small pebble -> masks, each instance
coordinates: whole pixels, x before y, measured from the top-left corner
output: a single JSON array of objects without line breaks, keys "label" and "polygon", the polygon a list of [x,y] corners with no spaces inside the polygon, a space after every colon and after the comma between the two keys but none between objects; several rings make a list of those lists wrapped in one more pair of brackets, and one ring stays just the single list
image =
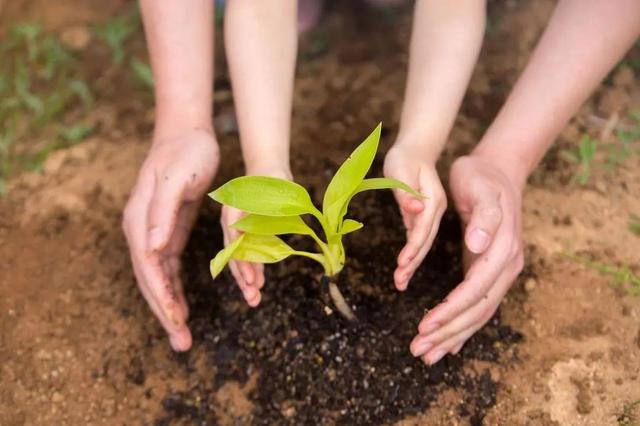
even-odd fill
[{"label": "small pebble", "polygon": [[536,280],[533,278],[528,278],[525,282],[524,287],[527,292],[531,292],[532,291],[536,288],[537,284]]}]

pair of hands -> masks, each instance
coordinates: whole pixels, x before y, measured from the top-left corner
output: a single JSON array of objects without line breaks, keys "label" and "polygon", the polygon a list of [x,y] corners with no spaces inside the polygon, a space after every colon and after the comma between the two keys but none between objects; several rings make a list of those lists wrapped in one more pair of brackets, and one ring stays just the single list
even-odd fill
[{"label": "pair of hands", "polygon": [[[142,294],[168,334],[173,349],[181,352],[190,348],[193,339],[187,326],[188,309],[180,276],[180,258],[197,215],[201,200],[211,184],[219,162],[218,146],[212,131],[197,129],[173,138],[156,138],[144,163],[124,212],[123,228],[129,245],[135,275]],[[489,320],[523,265],[520,220],[521,186],[500,170],[500,165],[479,155],[471,155],[457,160],[452,166],[450,179],[452,196],[465,228],[465,259],[468,269],[463,282],[452,291],[445,301],[425,315],[419,326],[418,334],[411,343],[411,352],[431,365],[448,353],[457,353],[468,338]],[[446,196],[435,169],[435,161],[424,160],[422,155],[409,147],[396,144],[385,157],[384,175],[401,180],[429,197],[424,203],[399,191],[395,193],[406,229],[407,242],[398,256],[394,279],[396,289],[403,291],[430,248],[437,233],[442,215],[446,209]],[[256,307],[260,302],[264,278],[263,265],[231,261],[230,268],[248,304]],[[238,234],[228,226],[240,218],[242,212],[224,207],[221,219],[226,244],[235,239]],[[283,168],[250,170],[250,174],[262,174],[291,179],[290,170]]]}]

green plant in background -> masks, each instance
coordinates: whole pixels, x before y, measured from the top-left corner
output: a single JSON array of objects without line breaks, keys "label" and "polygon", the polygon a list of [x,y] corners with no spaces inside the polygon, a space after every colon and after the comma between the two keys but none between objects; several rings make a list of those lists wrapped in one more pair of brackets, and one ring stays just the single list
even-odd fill
[{"label": "green plant in background", "polygon": [[152,71],[149,65],[137,58],[133,58],[130,63],[132,69],[137,79],[148,89],[153,89],[154,85],[154,81]]},{"label": "green plant in background", "polygon": [[137,19],[125,16],[121,16],[106,22],[100,25],[95,28],[95,34],[108,45],[111,50],[112,58],[112,64],[117,65],[123,63],[126,55],[125,45],[127,41],[135,32],[138,24]]},{"label": "green plant in background", "polygon": [[[78,104],[83,106],[86,113],[93,104],[93,95],[89,86],[83,77],[78,55],[65,46],[53,35],[45,33],[37,24],[20,24],[12,27],[8,32],[8,37],[0,42],[0,54],[9,60],[0,62],[0,180],[4,181],[9,174],[23,168],[39,169],[46,156],[54,149],[61,148],[77,142],[91,133],[73,126],[68,129],[58,130],[67,112],[77,111]],[[6,189],[2,183],[2,193]]]},{"label": "green plant in background", "polygon": [[579,168],[574,178],[579,184],[583,186],[587,184],[591,175],[592,165],[597,149],[598,142],[597,139],[593,138],[585,134],[580,140],[578,148],[573,151],[569,150],[565,150],[561,152],[562,157],[569,162],[579,165]]},{"label": "green plant in background", "polygon": [[640,216],[635,214],[630,214],[630,217],[628,227],[629,231],[636,235],[640,236]]},{"label": "green plant in background", "polygon": [[639,418],[640,400],[636,400],[629,402],[625,403],[621,412],[616,415],[617,422],[619,426],[633,426],[639,424],[636,422]]},{"label": "green plant in background", "polygon": [[565,254],[566,257],[573,261],[584,265],[592,269],[597,271],[603,275],[611,277],[613,279],[612,286],[627,286],[626,291],[631,295],[640,296],[640,276],[635,275],[629,266],[625,265],[620,268],[602,263],[594,262],[587,258],[571,254]]},{"label": "green plant in background", "polygon": [[[424,197],[404,183],[391,178],[375,178],[365,179],[377,151],[381,130],[380,124],[340,167],[326,189],[321,210],[315,207],[305,188],[293,182],[277,178],[258,176],[239,177],[228,182],[208,195],[217,202],[240,210],[249,214],[231,226],[244,233],[216,255],[209,266],[214,279],[231,259],[262,263],[276,263],[292,255],[307,257],[321,264],[327,277],[333,277],[343,269],[346,256],[342,240],[343,236],[363,228],[363,223],[346,218],[349,204],[354,196],[364,191],[380,189],[402,189],[419,198]],[[316,252],[299,251],[293,248],[277,236],[285,234],[307,235],[314,240],[320,251]],[[334,283],[330,283],[329,292],[338,310],[349,319],[355,318]],[[324,231],[324,240],[303,220],[303,216],[313,216]]]}]

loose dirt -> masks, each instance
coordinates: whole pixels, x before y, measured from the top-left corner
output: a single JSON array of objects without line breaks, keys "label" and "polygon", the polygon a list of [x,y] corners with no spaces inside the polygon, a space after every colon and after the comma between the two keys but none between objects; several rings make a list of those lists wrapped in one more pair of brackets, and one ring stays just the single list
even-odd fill
[{"label": "loose dirt", "polygon": [[[632,155],[611,171],[596,166],[585,188],[571,182],[575,166],[561,160],[559,151],[574,147],[583,133],[606,138],[606,125],[616,113],[618,126],[628,126],[627,113],[640,107],[640,88],[633,68],[622,65],[607,79],[563,133],[524,191],[524,220],[527,266],[495,317],[461,352],[430,368],[411,358],[407,346],[424,309],[438,302],[460,279],[459,232],[455,216],[448,213],[439,240],[405,295],[391,289],[392,266],[404,234],[390,193],[362,196],[354,201],[354,217],[366,223],[365,229],[348,239],[349,260],[339,284],[361,320],[353,326],[324,311],[317,268],[303,260],[289,260],[268,270],[264,301],[257,310],[247,308],[227,275],[213,282],[208,275],[208,260],[221,246],[217,207],[207,200],[184,259],[195,347],[187,354],[175,355],[136,288],[120,226],[121,211],[148,145],[151,119],[146,101],[132,102],[122,90],[96,103],[104,128],[91,140],[51,155],[41,173],[23,173],[9,181],[9,196],[0,202],[0,424],[393,424],[610,425],[638,423],[640,392],[640,299],[611,284],[611,280],[563,255],[570,252],[608,265],[628,265],[638,274],[640,238],[628,231],[629,213],[640,214],[640,156]],[[319,199],[331,173],[374,124],[384,120],[386,130],[375,173],[397,130],[405,72],[410,11],[351,13],[336,7],[318,30],[303,41],[296,82],[292,145],[293,175]],[[491,3],[489,34],[462,111],[441,162],[443,177],[453,157],[465,152],[478,140],[527,58],[554,4],[549,1]],[[223,161],[215,186],[242,172],[226,76],[221,61],[216,84],[216,106]],[[88,23],[117,9],[98,2],[85,3],[88,10],[42,2],[41,16],[6,5],[0,7],[0,27],[19,18],[52,16],[52,30]],[[606,152],[599,153],[598,162],[606,162]]]}]

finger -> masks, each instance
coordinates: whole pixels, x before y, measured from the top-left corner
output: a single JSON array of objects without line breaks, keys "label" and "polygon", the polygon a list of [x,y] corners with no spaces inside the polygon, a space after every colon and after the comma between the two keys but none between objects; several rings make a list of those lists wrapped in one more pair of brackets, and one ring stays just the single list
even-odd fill
[{"label": "finger", "polygon": [[255,278],[256,280],[253,264],[243,261],[238,261],[238,266],[239,270],[245,281],[249,286],[254,286]]},{"label": "finger", "polygon": [[180,257],[188,241],[191,231],[196,220],[197,219],[201,202],[197,201],[198,202],[187,202],[182,205],[179,210],[173,233],[171,235],[169,243],[167,246],[167,253]]},{"label": "finger", "polygon": [[442,343],[459,334],[465,330],[471,328],[484,325],[494,314],[500,302],[510,287],[515,277],[510,270],[503,274],[489,291],[486,298],[482,298],[479,302],[440,328],[429,333],[420,334],[414,338],[410,347],[411,351],[414,356],[420,356],[424,354],[432,348],[439,347]]},{"label": "finger", "polygon": [[258,263],[254,265],[254,269],[256,276],[255,286],[259,289],[262,289],[265,283],[264,266],[264,264]]},{"label": "finger", "polygon": [[189,310],[185,295],[183,282],[180,275],[181,267],[181,263],[180,258],[188,240],[188,237],[198,214],[200,202],[187,202],[181,208],[177,220],[174,232],[173,232],[169,243],[166,249],[168,259],[166,263],[169,267],[170,278],[174,288],[178,301],[179,305],[183,311],[183,315],[186,321],[189,316]]},{"label": "finger", "polygon": [[[412,226],[411,219],[424,210],[425,206],[423,201],[418,199],[405,191],[398,189],[394,189],[393,192],[394,196],[399,207],[405,223],[405,227],[409,228]],[[404,169],[397,173],[385,173],[385,176],[396,179],[409,184],[413,188],[418,191],[420,190],[417,180],[420,177],[415,173],[410,173],[408,170]]]},{"label": "finger", "polygon": [[189,310],[185,295],[184,294],[184,289],[182,280],[180,276],[181,264],[178,256],[171,255],[165,262],[168,275],[173,286],[178,304],[182,311],[182,316],[186,322],[189,316]]},{"label": "finger", "polygon": [[148,266],[148,259],[146,251],[147,241],[146,237],[147,211],[154,189],[154,181],[141,176],[137,185],[124,212],[123,228],[129,246],[132,263],[138,286],[145,299],[153,312],[169,335],[171,344],[174,350],[182,351],[188,349],[191,345],[191,335],[189,330],[183,322],[177,324],[170,320],[170,317],[181,319],[183,317],[182,310],[177,305],[168,307],[174,311],[169,313],[149,282],[150,278],[146,270]]},{"label": "finger", "polygon": [[433,365],[442,359],[452,348],[456,346],[461,346],[458,342],[464,342],[470,338],[477,330],[481,328],[481,325],[478,326],[464,330],[464,331],[439,345],[423,355],[422,358],[425,363],[429,365]]},{"label": "finger", "polygon": [[[253,307],[252,303],[256,297],[257,290],[251,286],[248,285],[244,278],[239,269],[239,262],[235,260],[230,260],[228,265],[231,272],[238,286],[243,294],[243,296],[249,305]],[[224,244],[226,247],[229,243],[229,237],[227,229],[223,225],[223,230]]]},{"label": "finger", "polygon": [[161,250],[168,244],[173,233],[177,222],[178,214],[182,204],[184,185],[184,180],[179,176],[166,171],[161,174],[154,177],[156,181],[154,193],[149,206],[148,216],[149,250],[153,251]]},{"label": "finger", "polygon": [[419,326],[419,334],[426,334],[431,332],[452,320],[461,313],[478,303],[487,293],[489,289],[497,280],[511,259],[515,235],[514,224],[510,223],[509,229],[505,225],[498,233],[494,242],[488,251],[477,258],[468,271],[463,282],[456,287],[447,297],[444,301],[434,308],[421,322]]},{"label": "finger", "polygon": [[452,355],[456,355],[459,353],[466,342],[466,340],[465,340],[454,347],[450,352]]},{"label": "finger", "polygon": [[431,248],[439,229],[440,222],[445,210],[445,206],[440,206],[429,209],[429,213],[432,214],[428,221],[430,228],[427,236],[415,256],[411,259],[407,265],[398,267],[394,276],[396,279],[396,287],[401,291],[406,290],[408,283],[413,276],[415,272],[422,262]]},{"label": "finger", "polygon": [[471,213],[465,232],[465,244],[472,253],[478,254],[483,252],[488,248],[498,229],[502,221],[503,214],[499,199],[499,194],[489,193],[474,204]]},{"label": "finger", "polygon": [[186,351],[192,346],[192,337],[189,329],[184,322],[180,320],[179,311],[178,306],[162,305],[161,298],[157,295],[147,279],[142,262],[137,259],[133,261],[134,267],[134,272],[137,278],[139,288],[152,311],[167,333],[169,337],[172,348],[176,351]]},{"label": "finger", "polygon": [[423,201],[418,199],[414,196],[402,190],[394,190],[394,194],[397,202],[401,210],[409,214],[417,214],[423,211],[425,207]]}]

